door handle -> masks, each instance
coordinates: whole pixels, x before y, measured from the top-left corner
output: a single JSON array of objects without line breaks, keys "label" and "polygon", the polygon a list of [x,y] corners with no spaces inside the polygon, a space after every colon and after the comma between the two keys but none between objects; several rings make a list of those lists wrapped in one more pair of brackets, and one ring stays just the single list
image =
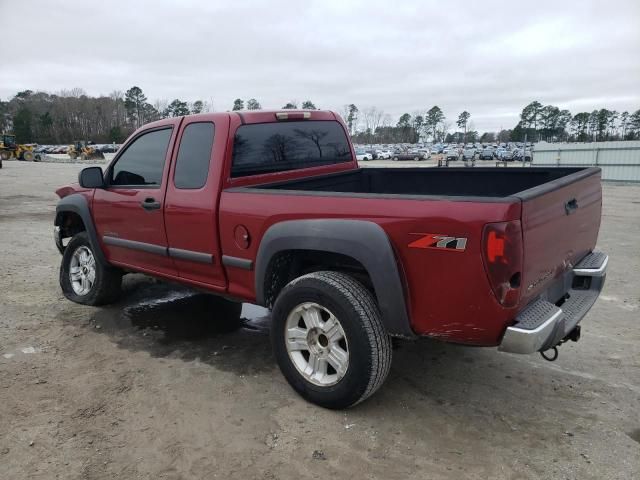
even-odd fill
[{"label": "door handle", "polygon": [[565,203],[565,211],[566,215],[570,215],[572,213],[578,208],[578,204],[577,200],[574,198]]},{"label": "door handle", "polygon": [[146,210],[155,210],[160,209],[161,205],[160,202],[156,201],[155,198],[151,197],[147,197],[141,204],[142,208]]}]

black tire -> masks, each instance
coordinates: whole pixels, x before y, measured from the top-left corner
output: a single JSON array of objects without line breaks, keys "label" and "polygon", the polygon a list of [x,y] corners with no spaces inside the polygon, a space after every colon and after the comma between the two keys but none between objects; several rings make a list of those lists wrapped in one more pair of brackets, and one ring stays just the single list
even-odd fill
[{"label": "black tire", "polygon": [[26,151],[22,153],[22,160],[27,161],[32,161],[34,160],[34,156],[33,152],[29,151]]},{"label": "black tire", "polygon": [[[389,372],[392,356],[391,340],[382,323],[379,311],[373,296],[363,285],[348,275],[336,272],[322,271],[305,275],[294,280],[283,288],[275,303],[272,314],[271,337],[274,353],[280,368],[287,381],[303,398],[324,408],[339,409],[350,407],[363,401],[373,394],[383,383]],[[305,302],[312,302],[330,310],[339,321],[348,345],[348,367],[342,378],[335,384],[328,386],[318,386],[307,380],[297,369],[288,353],[285,335],[287,317],[296,307]]]},{"label": "black tire", "polygon": [[[68,299],[76,303],[95,306],[108,304],[114,302],[119,298],[121,291],[122,272],[118,269],[103,265],[97,259],[86,232],[80,232],[71,239],[65,249],[63,255],[60,269],[59,282],[64,295]],[[90,289],[86,294],[78,295],[74,290],[71,284],[70,273],[71,262],[74,252],[83,246],[90,250],[95,260],[95,279]]]},{"label": "black tire", "polygon": [[3,160],[9,160],[11,157],[11,153],[7,151],[1,151],[0,154],[0,159]]}]

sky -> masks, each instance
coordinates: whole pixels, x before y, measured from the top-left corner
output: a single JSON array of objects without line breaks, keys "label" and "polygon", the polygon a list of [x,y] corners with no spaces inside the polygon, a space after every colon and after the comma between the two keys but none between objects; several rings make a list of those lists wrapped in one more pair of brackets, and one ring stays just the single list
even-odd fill
[{"label": "sky", "polygon": [[436,104],[442,108],[453,129],[458,114],[464,110],[471,112],[471,128],[487,132],[515,126],[522,108],[533,100],[578,112],[602,108],[632,112],[640,108],[640,0],[513,1],[344,0],[160,1],[0,0],[4,61],[0,71],[0,99],[7,100],[23,89],[40,90],[52,93],[79,87],[93,96],[140,86],[152,103],[156,99],[206,100],[219,112],[230,109],[235,98],[257,98],[264,108],[280,108],[290,100],[312,100],[318,107],[342,111],[345,104],[355,103],[361,110],[373,106],[392,116],[394,123],[402,113],[424,112]]}]

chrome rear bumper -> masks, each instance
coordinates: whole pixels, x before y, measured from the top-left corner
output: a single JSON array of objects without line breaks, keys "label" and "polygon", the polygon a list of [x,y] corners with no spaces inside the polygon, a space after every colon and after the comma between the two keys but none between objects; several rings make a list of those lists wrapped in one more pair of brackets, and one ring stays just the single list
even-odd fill
[{"label": "chrome rear bumper", "polygon": [[582,259],[562,280],[562,284],[567,286],[560,300],[553,303],[548,295],[544,295],[530,303],[516,318],[515,324],[507,328],[499,347],[500,351],[526,354],[545,350],[555,346],[571,332],[590,309],[597,299],[604,284],[608,262],[608,256],[601,252],[592,252]]}]

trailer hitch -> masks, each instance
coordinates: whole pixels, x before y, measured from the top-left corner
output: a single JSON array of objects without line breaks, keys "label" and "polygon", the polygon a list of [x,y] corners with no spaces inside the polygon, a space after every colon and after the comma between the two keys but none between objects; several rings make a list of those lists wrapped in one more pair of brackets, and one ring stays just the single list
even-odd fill
[{"label": "trailer hitch", "polygon": [[[568,334],[559,342],[554,346],[539,352],[544,359],[551,362],[555,361],[559,357],[558,347],[564,343],[570,341],[576,342],[580,339],[581,333],[580,326],[576,325],[572,331]],[[551,355],[546,353],[552,351]]]}]

